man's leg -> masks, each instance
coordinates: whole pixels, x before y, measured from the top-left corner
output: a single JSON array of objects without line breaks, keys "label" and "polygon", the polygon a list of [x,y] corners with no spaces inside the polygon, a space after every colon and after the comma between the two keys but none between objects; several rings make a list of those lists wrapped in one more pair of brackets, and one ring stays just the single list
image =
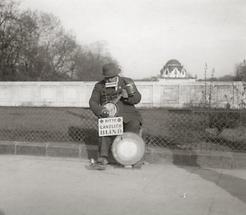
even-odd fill
[{"label": "man's leg", "polygon": [[132,132],[138,134],[139,134],[141,127],[141,122],[137,120],[132,120],[130,121],[129,121],[125,123],[124,124],[124,132]]},{"label": "man's leg", "polygon": [[108,157],[110,147],[111,143],[111,138],[107,136],[101,138],[101,142],[99,152],[100,157]]},{"label": "man's leg", "polygon": [[101,139],[99,149],[99,155],[98,162],[105,164],[109,163],[108,162],[108,159],[111,148],[112,143],[114,139],[114,137],[110,136],[104,136],[106,137],[101,137]]}]

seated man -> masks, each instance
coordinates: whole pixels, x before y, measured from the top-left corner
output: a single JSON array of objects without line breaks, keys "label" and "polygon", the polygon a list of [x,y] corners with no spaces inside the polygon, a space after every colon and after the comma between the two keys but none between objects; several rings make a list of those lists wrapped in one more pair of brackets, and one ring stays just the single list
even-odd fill
[{"label": "seated man", "polygon": [[[124,132],[132,132],[138,134],[141,128],[142,123],[142,119],[140,114],[137,110],[134,105],[140,102],[141,96],[133,80],[129,78],[119,76],[120,70],[117,65],[111,63],[103,65],[102,72],[104,79],[96,83],[93,90],[89,103],[91,109],[95,115],[99,118],[104,118],[109,116],[109,112],[103,105],[108,102],[115,100],[117,100],[118,111],[117,116],[123,117],[123,124]],[[100,142],[98,163],[105,165],[108,163],[108,159],[109,153],[111,149],[111,145],[115,137],[116,136],[104,136]]]}]

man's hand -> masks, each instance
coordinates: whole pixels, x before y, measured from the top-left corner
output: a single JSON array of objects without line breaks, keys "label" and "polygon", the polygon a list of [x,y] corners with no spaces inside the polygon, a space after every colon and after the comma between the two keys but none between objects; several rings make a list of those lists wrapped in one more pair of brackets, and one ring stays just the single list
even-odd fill
[{"label": "man's hand", "polygon": [[126,99],[128,98],[128,94],[126,90],[127,89],[122,89],[122,96],[125,100]]},{"label": "man's hand", "polygon": [[100,115],[101,117],[105,118],[109,116],[109,111],[105,108],[103,108]]}]

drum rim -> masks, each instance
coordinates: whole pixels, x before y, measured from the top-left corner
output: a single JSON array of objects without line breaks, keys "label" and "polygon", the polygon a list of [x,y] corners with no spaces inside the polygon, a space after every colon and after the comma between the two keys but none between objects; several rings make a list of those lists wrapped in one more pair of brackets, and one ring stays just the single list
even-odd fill
[{"label": "drum rim", "polygon": [[[145,152],[145,144],[142,138],[137,134],[130,132],[126,132],[122,134],[124,135],[120,135],[116,137],[112,145],[112,152],[113,156],[117,162],[118,162],[123,165],[131,165],[135,164],[140,161],[143,157]],[[137,157],[131,160],[122,160],[118,154],[116,150],[116,143],[117,145],[119,141],[117,141],[121,138],[125,136],[129,138],[129,135],[134,137],[135,138],[139,140],[139,144],[141,144],[141,146],[138,151],[139,152]]]}]

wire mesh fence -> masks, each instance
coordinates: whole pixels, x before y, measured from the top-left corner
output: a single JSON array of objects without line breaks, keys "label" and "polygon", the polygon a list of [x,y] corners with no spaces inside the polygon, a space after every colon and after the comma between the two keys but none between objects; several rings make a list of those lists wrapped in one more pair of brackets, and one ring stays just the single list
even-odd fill
[{"label": "wire mesh fence", "polygon": [[[144,121],[143,126],[143,138],[147,145],[170,148],[171,149],[194,150],[204,150],[208,151],[212,150],[227,151],[246,151],[246,110],[214,109],[172,109],[156,108],[154,109],[140,109]],[[41,143],[52,142],[60,143],[65,142],[83,144],[98,145],[97,123],[97,119],[89,109],[81,108],[62,108],[40,107],[0,107],[0,141],[12,141],[37,142]]]}]

